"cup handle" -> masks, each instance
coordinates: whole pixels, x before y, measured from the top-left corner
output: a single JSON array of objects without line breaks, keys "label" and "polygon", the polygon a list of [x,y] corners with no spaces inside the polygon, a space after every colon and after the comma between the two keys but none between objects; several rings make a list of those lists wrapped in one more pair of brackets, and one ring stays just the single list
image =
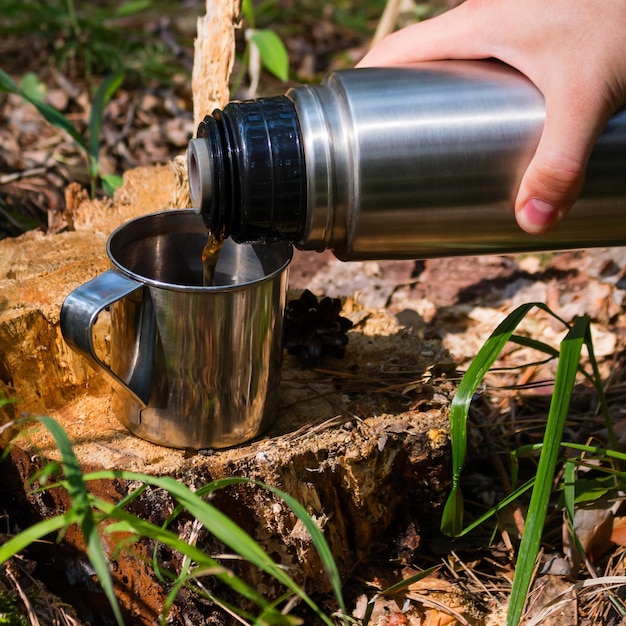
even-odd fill
[{"label": "cup handle", "polygon": [[66,298],[62,306],[60,316],[60,326],[62,334],[67,344],[80,355],[84,357],[93,368],[104,375],[113,385],[126,391],[140,404],[141,408],[145,408],[148,398],[143,398],[125,382],[106,365],[96,354],[93,341],[93,327],[100,313],[108,306],[142,288],[143,284],[114,270],[110,269],[72,291]]}]

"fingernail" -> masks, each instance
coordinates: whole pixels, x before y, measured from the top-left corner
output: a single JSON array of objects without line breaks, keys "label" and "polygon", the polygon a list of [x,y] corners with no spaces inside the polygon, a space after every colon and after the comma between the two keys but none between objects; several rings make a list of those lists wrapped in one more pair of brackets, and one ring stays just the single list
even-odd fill
[{"label": "fingernail", "polygon": [[558,211],[554,206],[540,199],[530,199],[523,207],[516,217],[518,223],[522,229],[531,234],[538,234],[544,232],[558,220]]}]

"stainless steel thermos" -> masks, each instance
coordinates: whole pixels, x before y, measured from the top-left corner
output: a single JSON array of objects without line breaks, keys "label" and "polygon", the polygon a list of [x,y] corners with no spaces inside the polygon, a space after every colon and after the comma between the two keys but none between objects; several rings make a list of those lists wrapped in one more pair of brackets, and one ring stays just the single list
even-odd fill
[{"label": "stainless steel thermos", "polygon": [[204,119],[188,149],[189,186],[193,203],[210,229],[223,232],[238,242],[288,240],[301,249],[319,250],[330,249],[342,260],[410,258],[565,249],[626,244],[626,110],[621,110],[611,119],[592,154],[582,196],[568,217],[542,237],[525,234],[515,223],[512,206],[519,181],[536,148],[546,115],[543,96],[525,77],[501,63],[484,61],[444,61],[403,67],[354,69],[329,73],[320,85],[300,85],[281,96],[233,102]]}]

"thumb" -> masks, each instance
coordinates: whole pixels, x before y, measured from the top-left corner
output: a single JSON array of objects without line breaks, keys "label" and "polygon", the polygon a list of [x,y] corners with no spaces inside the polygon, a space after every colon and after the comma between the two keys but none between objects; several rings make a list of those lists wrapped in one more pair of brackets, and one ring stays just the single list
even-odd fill
[{"label": "thumb", "polygon": [[546,97],[546,112],[544,128],[535,154],[522,179],[515,203],[516,220],[521,228],[530,234],[540,234],[547,231],[565,216],[575,203],[583,187],[586,167],[595,143],[609,117],[602,106],[594,106],[589,103],[576,103],[575,97],[562,99],[562,104],[551,102]]}]

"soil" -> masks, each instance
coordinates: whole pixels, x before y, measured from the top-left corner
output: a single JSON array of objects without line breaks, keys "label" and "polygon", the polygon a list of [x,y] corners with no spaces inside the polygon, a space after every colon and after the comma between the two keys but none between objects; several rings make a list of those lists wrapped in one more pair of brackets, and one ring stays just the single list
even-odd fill
[{"label": "soil", "polygon": [[[620,445],[626,444],[626,419],[624,415],[626,320],[622,307],[626,293],[626,251],[620,248],[517,256],[457,258],[426,261],[341,263],[330,254],[297,252],[289,274],[292,298],[306,288],[321,296],[341,297],[345,313],[354,323],[346,360],[328,361],[315,370],[302,370],[292,356],[287,359],[283,405],[288,405],[289,386],[311,389],[317,384],[332,387],[339,411],[318,417],[342,417],[332,428],[355,440],[367,427],[372,448],[382,451],[419,412],[436,411],[437,419],[445,413],[458,378],[498,323],[520,303],[541,301],[568,322],[583,314],[591,318],[595,352],[605,384],[613,423]],[[449,453],[445,422],[434,420],[427,431],[433,439],[441,435],[441,453],[421,496],[433,499],[428,522],[399,515],[383,536],[370,538],[374,546],[362,563],[352,563],[345,586],[356,618],[364,616],[366,603],[381,589],[436,563],[441,566],[437,574],[410,586],[399,598],[378,597],[370,624],[499,624],[506,606],[518,538],[517,527],[524,503],[514,513],[503,512],[498,532],[491,538],[483,532],[452,543],[435,530],[447,486],[445,468]],[[73,205],[83,202],[89,183],[83,155],[63,132],[43,122],[40,115],[19,97],[0,95],[0,236],[16,237],[36,227],[50,234],[67,230]],[[469,435],[469,457],[463,479],[470,517],[476,515],[508,492],[511,450],[541,440],[554,379],[555,363],[538,363],[536,353],[524,346],[510,346],[473,402]],[[148,26],[174,51],[181,70],[166,83],[136,80],[125,82],[106,109],[101,139],[102,171],[120,174],[131,168],[166,163],[182,153],[193,132],[189,79],[190,45],[171,46],[171,40],[189,43],[193,35],[193,16],[201,11],[201,3],[187,3],[179,18],[154,19]],[[46,62],[51,44],[38,35],[25,44],[24,37],[0,37],[1,68],[16,79],[32,69],[46,86],[46,99],[83,129],[88,125],[89,87],[79,62],[58,67]],[[321,18],[303,35],[292,35],[287,42],[295,75],[314,80],[329,67],[356,60],[367,44],[363,34]],[[569,579],[589,579],[589,572],[559,571],[552,564],[568,552],[562,540],[564,522],[554,508],[546,530],[541,575],[537,575],[535,610],[569,589]],[[574,396],[566,430],[569,441],[608,446],[607,432],[593,392],[581,379]],[[576,598],[577,615],[550,616],[543,624],[620,624],[608,594],[581,595]],[[624,540],[615,532],[592,556],[592,575],[624,576]],[[38,589],[37,598],[47,598],[48,623],[99,623],[91,607],[90,617],[65,604],[48,589]],[[534,311],[521,330],[534,339],[558,347],[564,327],[542,311]],[[0,592],[39,584],[28,574],[33,565],[20,560],[5,571]],[[297,426],[278,423],[269,438],[299,433]],[[267,453],[262,440],[245,451],[251,459]],[[266,76],[262,87],[268,94],[285,88]],[[619,503],[611,508],[610,523],[624,522]],[[393,500],[398,509],[403,506],[395,495],[403,490],[405,477],[399,475]],[[4,500],[3,507],[12,518],[20,502]],[[428,377],[418,358],[430,347]],[[521,475],[532,473],[533,461],[521,461]],[[205,610],[203,623],[224,623],[211,613]],[[210,461],[227,466],[229,452]],[[320,437],[320,448],[325,435],[313,430],[308,437]],[[79,183],[73,194],[66,192],[70,183]],[[294,439],[286,440],[285,456]],[[168,469],[155,463],[154,472]]]}]

